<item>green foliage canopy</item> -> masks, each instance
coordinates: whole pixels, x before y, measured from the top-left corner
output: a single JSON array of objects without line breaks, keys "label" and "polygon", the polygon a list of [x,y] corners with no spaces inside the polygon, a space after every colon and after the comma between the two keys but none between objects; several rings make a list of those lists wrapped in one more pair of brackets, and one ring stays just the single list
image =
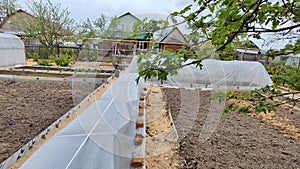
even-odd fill
[{"label": "green foliage canopy", "polygon": [[6,16],[6,17],[10,15],[16,11],[16,9],[18,6],[16,2],[18,1],[16,0],[1,0],[0,3],[0,16]]},{"label": "green foliage canopy", "polygon": [[[262,38],[261,34],[268,33],[276,33],[280,34],[284,37],[291,34],[296,35],[292,37],[296,39],[296,43],[288,44],[283,52],[282,50],[280,54],[294,53],[295,54],[300,53],[300,35],[299,31],[300,25],[300,0],[217,0],[194,0],[194,4],[192,4],[179,11],[172,13],[171,16],[176,17],[182,17],[189,25],[189,27],[193,28],[193,32],[199,37],[204,36],[206,40],[210,41],[212,45],[211,52],[206,52],[214,55],[225,56],[229,54],[246,39],[250,37],[258,39]],[[170,67],[160,66],[162,69],[150,69],[148,67],[140,66],[139,69],[140,75],[146,79],[150,77],[156,77],[161,74],[168,75],[168,72],[171,73],[170,69],[178,69],[187,65],[182,65],[183,62],[175,67]],[[198,57],[185,54],[183,55],[177,55],[178,60],[197,59],[190,64],[199,64],[203,58],[207,58],[204,56]],[[269,54],[275,55],[279,53],[269,52]],[[150,58],[144,54],[144,60]],[[155,68],[158,65],[151,65]],[[153,74],[152,70],[157,72]],[[159,55],[154,57],[160,57]],[[141,61],[140,64],[144,64]]]},{"label": "green foliage canopy", "polygon": [[81,37],[90,38],[100,36],[104,36],[104,32],[106,32],[110,23],[117,17],[110,17],[105,15],[101,13],[99,17],[92,21],[88,18],[87,17],[86,21],[81,22],[78,26],[77,31],[78,36]]},{"label": "green foliage canopy", "polygon": [[42,45],[46,47],[48,56],[54,53],[54,48],[58,45],[59,41],[65,37],[73,34],[73,26],[74,20],[69,18],[69,12],[66,8],[61,10],[61,4],[54,4],[49,0],[45,2],[41,0],[39,1],[34,0],[30,0],[27,4],[31,11],[34,17],[29,18],[25,20],[20,20],[16,25],[25,35],[31,38],[39,41]]},{"label": "green foliage canopy", "polygon": [[[194,0],[195,4],[187,6],[183,10],[170,14],[173,16],[181,16],[189,23],[200,30],[206,38],[212,41],[212,44],[216,47],[217,51],[230,50],[234,48],[236,42],[238,42],[243,38],[252,37],[257,39],[261,39],[261,34],[266,33],[281,33],[285,34],[292,33],[296,33],[299,31],[300,23],[300,0],[223,0]],[[299,33],[297,42],[294,46],[294,48],[288,48],[298,52],[299,52]]]},{"label": "green foliage canopy", "polygon": [[140,22],[139,21],[134,23],[133,28],[133,32],[137,34],[142,33],[149,33],[153,35],[155,32],[161,35],[163,35],[165,33],[167,26],[168,28],[169,22],[166,20],[162,20],[164,19],[158,20],[150,19],[149,21],[147,17]]}]

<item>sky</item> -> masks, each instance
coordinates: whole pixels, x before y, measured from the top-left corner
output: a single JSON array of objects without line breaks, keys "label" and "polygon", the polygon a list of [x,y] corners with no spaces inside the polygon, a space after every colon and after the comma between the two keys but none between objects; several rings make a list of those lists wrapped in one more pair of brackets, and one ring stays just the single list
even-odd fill
[{"label": "sky", "polygon": [[[162,13],[166,14],[183,9],[186,6],[193,3],[193,0],[51,0],[51,2],[56,4],[59,3],[61,4],[62,8],[67,8],[70,12],[70,17],[74,19],[76,22],[80,22],[81,20],[85,20],[90,17],[91,21],[100,16],[101,12],[102,13],[108,16],[119,16],[127,12],[131,12],[132,14],[153,13]],[[18,0],[17,3],[22,9],[29,11],[26,4],[26,0]],[[47,0],[42,0],[45,1]]]}]

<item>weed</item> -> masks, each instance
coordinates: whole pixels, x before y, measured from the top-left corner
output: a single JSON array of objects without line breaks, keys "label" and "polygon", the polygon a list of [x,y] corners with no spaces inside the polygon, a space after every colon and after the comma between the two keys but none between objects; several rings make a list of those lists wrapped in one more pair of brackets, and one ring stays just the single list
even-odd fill
[{"label": "weed", "polygon": [[213,93],[210,98],[212,100],[218,100],[220,104],[221,103],[224,102],[226,99],[226,92],[220,91],[217,91],[213,92]]},{"label": "weed", "polygon": [[51,60],[58,66],[64,66],[62,67],[69,66],[71,64],[75,64],[76,61],[75,61],[74,57],[67,54],[63,54],[59,56],[52,56],[54,55],[49,56],[50,60]]},{"label": "weed", "polygon": [[30,56],[32,57],[33,61],[37,62],[39,59],[39,54],[38,53],[34,53]]},{"label": "weed", "polygon": [[38,62],[39,65],[46,66],[50,66],[51,65],[51,61],[46,59],[39,59]]},{"label": "weed", "polygon": [[250,108],[250,106],[242,106],[244,107],[240,107],[236,110],[240,113],[245,114],[251,113]]}]

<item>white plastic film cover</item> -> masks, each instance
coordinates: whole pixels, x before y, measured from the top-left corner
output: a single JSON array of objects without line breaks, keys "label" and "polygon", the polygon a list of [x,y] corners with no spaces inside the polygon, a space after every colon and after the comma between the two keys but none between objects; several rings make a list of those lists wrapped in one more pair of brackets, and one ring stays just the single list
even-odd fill
[{"label": "white plastic film cover", "polygon": [[211,59],[207,59],[202,61],[202,70],[194,65],[190,65],[179,70],[177,75],[168,77],[168,80],[164,83],[167,85],[182,87],[221,87],[229,88],[236,87],[244,87],[255,88],[264,87],[268,85],[272,85],[272,82],[270,76],[261,63],[252,61],[224,61]]},{"label": "white plastic film cover", "polygon": [[0,67],[14,66],[17,65],[25,65],[25,47],[23,41],[18,37],[14,35],[8,34],[0,33]]},{"label": "white plastic film cover", "polygon": [[21,167],[23,169],[57,169],[69,168],[72,169],[105,169],[130,168],[131,160],[135,145],[134,144],[134,138],[136,134],[136,130],[135,123],[137,118],[138,112],[139,97],[143,87],[143,82],[136,84],[135,80],[137,76],[137,73],[124,73],[119,79],[110,86],[102,96],[86,109],[74,120],[58,133],[52,137],[31,156]]}]

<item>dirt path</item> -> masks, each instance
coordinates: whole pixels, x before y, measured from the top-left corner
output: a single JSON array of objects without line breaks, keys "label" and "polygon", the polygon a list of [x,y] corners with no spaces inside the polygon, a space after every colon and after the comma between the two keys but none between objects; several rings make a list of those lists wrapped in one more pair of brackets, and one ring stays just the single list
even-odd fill
[{"label": "dirt path", "polygon": [[176,154],[178,154],[177,151],[178,144],[177,141],[177,135],[170,118],[168,110],[166,110],[166,104],[163,100],[163,95],[161,89],[157,87],[149,87],[150,93],[147,97],[147,103],[146,124],[147,128],[146,129],[147,136],[146,137],[146,164],[147,168],[156,169],[170,169],[178,167]]}]

